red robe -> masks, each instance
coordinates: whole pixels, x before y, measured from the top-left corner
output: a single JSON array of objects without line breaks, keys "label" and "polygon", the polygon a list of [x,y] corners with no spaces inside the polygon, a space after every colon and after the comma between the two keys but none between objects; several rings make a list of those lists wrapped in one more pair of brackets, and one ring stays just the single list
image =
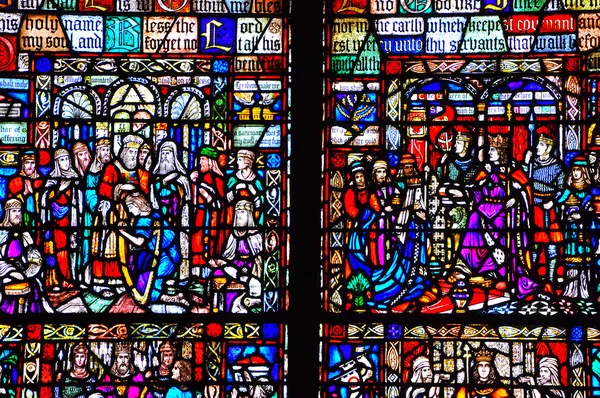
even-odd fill
[{"label": "red robe", "polygon": [[[345,192],[343,200],[345,210],[350,219],[359,224],[357,225],[348,225],[348,228],[357,229],[361,229],[360,218],[362,217],[364,208],[369,207],[376,213],[381,213],[381,206],[375,194],[370,192],[366,189],[358,190],[352,187]],[[377,242],[377,231],[371,231],[368,235],[367,242],[369,249],[369,259],[372,264],[377,264],[377,252],[376,248]],[[349,265],[346,263],[346,277],[350,277],[351,271]]]},{"label": "red robe", "polygon": [[476,388],[467,393],[467,387],[461,387],[456,396],[456,398],[507,398],[510,396],[507,390],[503,388],[498,388],[490,387],[486,388],[484,387]]},{"label": "red robe", "polygon": [[[133,171],[129,171],[122,167],[120,162],[116,161],[105,167],[99,186],[99,200],[104,200],[108,201],[112,204],[109,216],[108,225],[116,226],[121,221],[126,219],[122,201],[124,194],[132,191],[117,192],[116,188],[121,185],[126,184],[132,184],[143,194],[148,195],[149,191],[149,176],[147,171],[140,169]],[[125,261],[126,256],[119,247],[118,243],[119,238],[115,230],[100,231],[100,236],[95,236],[92,249],[93,253],[99,256],[94,259],[92,268],[94,277],[99,278],[122,278],[121,264]]]},{"label": "red robe", "polygon": [[[192,242],[193,264],[198,265],[202,265],[206,264],[208,259],[218,256],[222,253],[225,239],[225,219],[226,213],[224,208],[225,190],[225,183],[223,177],[211,172],[199,175],[194,188],[194,192],[197,192],[195,200],[196,214]],[[207,191],[212,197],[212,202],[208,203],[204,197],[198,192],[201,188]]]},{"label": "red robe", "polygon": [[[23,209],[24,217],[23,224],[26,226],[32,226],[34,225],[33,221],[39,213],[39,196],[43,186],[43,181],[39,176],[36,178],[31,178],[24,176],[22,173],[10,180],[8,187],[8,198],[10,199],[15,198],[20,200],[23,204]],[[28,179],[31,183],[33,193],[25,194],[25,183]],[[32,196],[33,201],[29,200]]]}]

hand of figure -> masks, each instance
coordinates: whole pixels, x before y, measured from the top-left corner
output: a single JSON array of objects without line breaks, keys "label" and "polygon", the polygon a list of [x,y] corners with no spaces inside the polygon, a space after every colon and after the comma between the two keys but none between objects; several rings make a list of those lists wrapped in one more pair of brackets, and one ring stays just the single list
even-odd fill
[{"label": "hand of figure", "polygon": [[78,247],[77,236],[77,232],[73,232],[70,236],[70,246],[72,249],[76,249]]},{"label": "hand of figure", "polygon": [[527,383],[525,384],[533,385],[535,384],[534,379],[532,376],[522,376],[518,378],[521,383]]},{"label": "hand of figure", "polygon": [[199,174],[198,171],[193,171],[190,175],[191,180],[194,182],[196,182],[197,179]]},{"label": "hand of figure", "polygon": [[25,180],[25,184],[24,195],[26,195],[30,193],[33,193],[33,189],[30,180]]},{"label": "hand of figure", "polygon": [[516,201],[516,199],[514,198],[509,199],[506,203],[506,208],[510,208],[515,205]]},{"label": "hand of figure", "polygon": [[71,184],[71,180],[65,180],[61,181],[59,188],[60,191],[66,190],[70,185]]},{"label": "hand of figure", "polygon": [[164,182],[168,182],[172,180],[178,176],[178,174],[177,172],[173,172],[169,174],[164,178]]},{"label": "hand of figure", "polygon": [[531,150],[527,150],[526,154],[525,155],[524,162],[526,163],[530,163],[532,155],[533,155]]},{"label": "hand of figure", "polygon": [[485,168],[487,172],[491,172],[492,170],[491,164],[490,163],[486,163],[485,166]]},{"label": "hand of figure", "polygon": [[224,260],[218,259],[211,259],[210,258],[209,263],[212,267],[217,267],[223,265],[227,264],[226,263]]},{"label": "hand of figure", "polygon": [[544,203],[543,208],[547,210],[549,210],[553,208],[554,207],[554,203],[551,201],[547,201],[549,202]]},{"label": "hand of figure", "polygon": [[451,196],[460,198],[464,196],[462,192],[460,190],[456,189],[449,189],[448,192]]},{"label": "hand of figure", "polygon": [[110,208],[110,203],[107,201],[102,201],[99,203],[98,210],[103,214],[101,215],[106,216],[107,213]]}]

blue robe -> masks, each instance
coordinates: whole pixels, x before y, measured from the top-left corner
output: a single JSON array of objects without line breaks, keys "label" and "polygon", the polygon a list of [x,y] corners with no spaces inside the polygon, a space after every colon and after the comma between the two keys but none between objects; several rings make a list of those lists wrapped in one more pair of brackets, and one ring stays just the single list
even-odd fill
[{"label": "blue robe", "polygon": [[[131,251],[130,266],[131,284],[141,296],[146,297],[150,288],[150,302],[158,302],[160,297],[164,292],[166,280],[176,277],[177,265],[181,262],[181,258],[177,233],[171,229],[166,220],[160,221],[162,217],[159,213],[155,212],[147,216],[142,216],[134,220],[135,231],[134,236],[143,237],[145,241],[142,247],[133,247]],[[157,243],[160,247],[157,251]]]}]

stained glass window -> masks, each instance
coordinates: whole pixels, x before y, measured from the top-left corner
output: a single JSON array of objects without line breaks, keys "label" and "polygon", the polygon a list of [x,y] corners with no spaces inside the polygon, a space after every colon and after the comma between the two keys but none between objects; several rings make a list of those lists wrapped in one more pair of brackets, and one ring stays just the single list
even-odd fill
[{"label": "stained glass window", "polygon": [[279,0],[64,0],[0,0],[0,307],[3,314],[0,329],[0,397],[200,397],[283,396],[287,367],[287,328],[280,315],[288,304],[289,226],[289,93],[290,81],[289,26],[290,2]]},{"label": "stained glass window", "polygon": [[324,243],[324,307],[331,311],[356,311],[442,313],[476,312],[505,314],[596,313],[598,244],[595,229],[598,217],[598,150],[596,85],[597,57],[588,41],[597,39],[595,3],[541,2],[378,2],[328,2],[326,104],[323,222],[328,234]]},{"label": "stained glass window", "polygon": [[333,0],[324,2],[324,110],[322,180],[322,310],[335,316],[321,318],[320,396],[326,397],[567,397],[597,396],[594,327],[598,308],[600,249],[596,230],[600,220],[600,194],[597,84],[600,4],[593,1],[414,0]]}]

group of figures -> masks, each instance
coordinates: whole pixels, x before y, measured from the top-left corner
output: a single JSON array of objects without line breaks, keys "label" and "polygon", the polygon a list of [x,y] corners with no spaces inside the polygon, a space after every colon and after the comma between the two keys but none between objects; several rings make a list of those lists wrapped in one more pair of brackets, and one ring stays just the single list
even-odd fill
[{"label": "group of figures", "polygon": [[[255,151],[239,149],[232,160],[208,146],[197,149],[197,166],[187,169],[181,159],[181,150],[175,142],[164,138],[151,144],[134,133],[117,138],[99,138],[93,144],[93,151],[85,142],[74,142],[71,147],[54,149],[51,167],[41,168],[39,154],[33,151],[21,153],[21,169],[8,181],[0,241],[1,304],[3,312],[142,312],[148,310],[155,312],[218,311],[241,313],[262,311],[264,233],[260,230],[263,223],[264,190],[261,174],[254,171]],[[223,171],[228,162],[236,165],[235,170]]]},{"label": "group of figures", "polygon": [[[180,351],[170,341],[159,344],[155,354],[155,365],[151,362],[143,368],[136,367],[136,359],[141,353],[136,354],[134,345],[129,342],[120,342],[113,345],[111,355],[112,361],[107,368],[91,366],[91,357],[95,354],[82,342],[72,347],[70,355],[70,368],[56,374],[56,382],[60,385],[54,388],[54,398],[115,398],[119,397],[136,398],[194,398],[201,396],[212,398],[222,396],[219,385],[211,385],[203,387],[194,387],[190,385],[196,379],[192,362],[177,356]],[[228,395],[232,398],[271,398],[275,390],[273,383],[263,374],[265,365],[252,364],[248,366],[234,366],[242,376],[242,384],[228,390]],[[94,358],[95,362],[99,362],[99,358]]]},{"label": "group of figures", "polygon": [[[343,206],[346,219],[346,254],[345,267],[347,307],[360,310],[387,311],[458,312],[477,309],[505,311],[516,302],[560,301],[567,311],[590,308],[596,297],[599,252],[598,237],[595,231],[599,221],[600,177],[597,151],[570,154],[564,162],[558,148],[557,134],[550,126],[536,126],[532,136],[532,146],[519,162],[511,160],[510,135],[491,132],[478,136],[467,129],[448,131],[453,147],[442,155],[433,168],[427,162],[420,167],[414,154],[366,154],[350,158],[350,177],[343,194]],[[433,249],[435,242],[444,250]]]},{"label": "group of figures", "polygon": [[[454,398],[506,398],[515,396],[511,389],[506,387],[507,382],[501,382],[496,368],[494,351],[484,346],[470,355],[466,355],[467,359],[473,358],[462,372],[462,383],[454,379],[453,375],[439,371],[435,371],[428,356],[422,355],[417,356],[412,360],[410,373],[402,396],[406,398],[435,398],[452,396]],[[566,394],[562,380],[560,361],[554,356],[542,356],[537,363],[538,374],[522,374],[514,380],[514,384],[519,385],[520,389],[525,389],[527,398],[565,398]],[[370,389],[368,383],[373,383],[375,366],[366,354],[362,354],[338,366],[342,370],[336,380],[343,386],[347,386],[341,395],[345,398],[374,397],[379,396],[377,389],[382,387],[377,387],[374,383]],[[442,390],[445,386],[452,385],[452,394]],[[329,396],[336,396],[336,388],[331,387]],[[390,394],[386,396],[393,396],[398,394]],[[470,352],[465,348],[466,353]]]},{"label": "group of figures", "polygon": [[[169,342],[165,342],[159,348],[160,363],[157,367],[149,369],[144,373],[136,369],[133,363],[132,347],[131,343],[117,343],[114,348],[113,358],[115,358],[110,368],[101,378],[90,369],[89,362],[90,355],[88,347],[84,344],[80,343],[73,347],[71,356],[72,364],[71,369],[57,375],[57,379],[62,385],[55,389],[55,397],[74,398],[88,397],[93,398],[101,398],[122,396],[129,397],[176,398],[188,398],[194,396],[185,383],[192,381],[192,367],[189,361],[181,359],[175,360],[175,347]],[[119,383],[127,385],[119,390]],[[148,381],[152,382],[149,386],[144,384]]]}]

